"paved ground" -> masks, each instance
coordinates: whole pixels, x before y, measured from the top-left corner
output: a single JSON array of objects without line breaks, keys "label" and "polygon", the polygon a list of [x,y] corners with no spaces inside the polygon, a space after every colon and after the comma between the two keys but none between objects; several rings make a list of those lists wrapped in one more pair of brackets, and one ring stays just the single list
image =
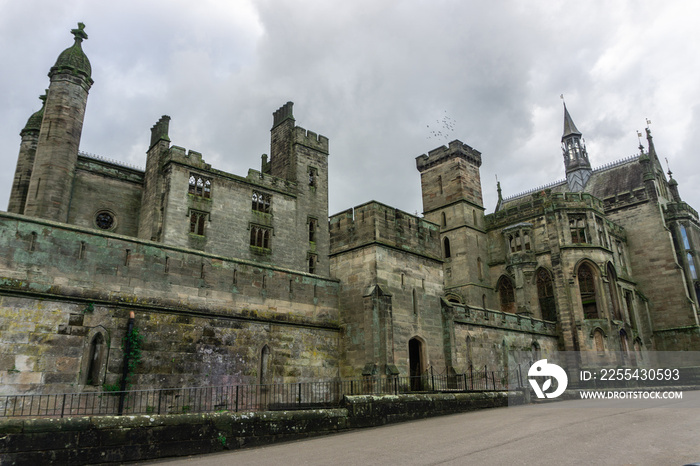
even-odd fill
[{"label": "paved ground", "polygon": [[681,465],[700,461],[700,392],[685,391],[683,401],[667,402],[638,401],[621,403],[597,401],[566,401],[545,405],[491,409],[355,431],[268,446],[194,457],[157,461],[152,463],[194,466],[233,464],[294,465],[459,465],[576,465]]}]

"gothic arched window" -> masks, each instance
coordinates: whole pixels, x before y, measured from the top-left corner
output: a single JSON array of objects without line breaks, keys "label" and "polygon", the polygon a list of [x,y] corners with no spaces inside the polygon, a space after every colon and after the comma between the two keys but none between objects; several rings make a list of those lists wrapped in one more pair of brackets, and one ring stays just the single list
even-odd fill
[{"label": "gothic arched window", "polygon": [[450,258],[451,256],[450,243],[449,238],[445,237],[443,242],[444,246],[444,257],[446,258]]},{"label": "gothic arched window", "polygon": [[618,320],[622,320],[617,289],[617,280],[614,268],[610,263],[607,267],[609,293],[612,307],[612,313],[613,319]]},{"label": "gothic arched window", "polygon": [[508,278],[504,276],[499,281],[498,291],[500,300],[500,309],[502,312],[515,313],[515,299],[514,290],[512,282]]},{"label": "gothic arched window", "polygon": [[597,306],[595,284],[595,278],[593,272],[588,264],[583,264],[579,267],[578,274],[578,278],[580,295],[585,319],[595,319],[599,318],[599,314]]},{"label": "gothic arched window", "polygon": [[556,321],[557,319],[554,292],[553,279],[549,272],[546,269],[542,268],[538,270],[536,277],[536,283],[539,303],[542,319],[549,321]]}]

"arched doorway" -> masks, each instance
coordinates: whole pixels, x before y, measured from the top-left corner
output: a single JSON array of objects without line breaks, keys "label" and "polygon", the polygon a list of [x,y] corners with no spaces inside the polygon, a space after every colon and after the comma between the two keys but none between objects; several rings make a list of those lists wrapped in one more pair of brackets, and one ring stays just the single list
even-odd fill
[{"label": "arched doorway", "polygon": [[423,348],[422,342],[416,338],[409,339],[409,359],[410,379],[411,391],[418,391],[422,389],[421,377],[424,371]]}]

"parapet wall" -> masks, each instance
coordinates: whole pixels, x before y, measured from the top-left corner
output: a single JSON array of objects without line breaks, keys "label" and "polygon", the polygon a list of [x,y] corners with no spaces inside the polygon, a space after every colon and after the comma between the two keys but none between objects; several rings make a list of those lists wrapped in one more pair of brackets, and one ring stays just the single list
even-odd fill
[{"label": "parapet wall", "polygon": [[301,127],[295,126],[293,132],[293,142],[308,147],[326,154],[329,154],[329,142],[328,138],[311,131],[309,131]]},{"label": "parapet wall", "polygon": [[274,320],[295,321],[324,325],[336,322],[338,318],[338,281],[299,272],[162,244],[109,233],[0,212],[0,244],[4,250],[15,253],[0,257],[0,291],[6,291],[64,296],[107,303],[116,303],[191,311],[200,310],[229,316],[255,309]]},{"label": "parapet wall", "polygon": [[527,220],[533,217],[542,215],[547,211],[552,211],[566,209],[591,209],[596,211],[603,215],[605,211],[603,202],[590,194],[586,193],[573,193],[569,192],[561,193],[548,190],[543,191],[525,196],[518,202],[511,201],[506,208],[485,216],[487,228],[496,228]]},{"label": "parapet wall", "polygon": [[418,217],[380,203],[373,201],[331,216],[329,226],[331,238],[331,255],[336,254],[373,243],[379,243],[405,251],[435,259],[440,261],[439,226]]},{"label": "parapet wall", "polygon": [[201,153],[193,150],[188,151],[184,148],[179,146],[171,146],[166,156],[165,162],[170,161],[178,162],[193,166],[203,170],[211,170],[211,165],[204,161]]}]

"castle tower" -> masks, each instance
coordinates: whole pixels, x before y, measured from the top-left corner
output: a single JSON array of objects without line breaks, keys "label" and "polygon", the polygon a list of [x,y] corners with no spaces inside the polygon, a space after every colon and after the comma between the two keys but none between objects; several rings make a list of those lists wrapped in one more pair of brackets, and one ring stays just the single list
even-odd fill
[{"label": "castle tower", "polygon": [[164,114],[151,129],[151,137],[147,157],[139,220],[138,237],[144,239],[154,241],[163,241],[162,232],[163,220],[162,216],[164,197],[164,179],[161,173],[161,168],[164,156],[170,147],[169,128],[170,117]]},{"label": "castle tower", "polygon": [[26,215],[34,216],[62,222],[67,220],[72,186],[88,93],[93,81],[91,77],[91,66],[81,47],[81,42],[88,37],[84,30],[84,23],[78,23],[78,28],[71,31],[75,38],[74,44],[60,54],[55,64],[49,71],[50,83],[37,145],[35,158],[24,211]]},{"label": "castle tower", "polygon": [[565,165],[567,183],[570,191],[575,192],[579,192],[583,190],[591,175],[592,171],[584,141],[582,137],[582,133],[578,131],[564,103],[564,129],[561,141]]},{"label": "castle tower", "polygon": [[417,167],[421,175],[421,182],[424,216],[427,220],[440,226],[440,239],[444,264],[445,294],[450,299],[480,307],[492,302],[493,294],[488,275],[487,244],[484,223],[484,211],[479,169],[481,162],[481,153],[458,140],[449,143],[449,147],[443,146],[416,158]]},{"label": "castle tower", "polygon": [[42,101],[42,106],[40,110],[31,115],[20,134],[21,138],[21,143],[12,189],[8,206],[8,212],[24,214],[25,205],[33,166],[46,102],[46,94],[39,97]]},{"label": "castle tower", "polygon": [[285,179],[296,184],[297,203],[296,210],[296,244],[309,246],[294,251],[296,262],[305,264],[305,269],[311,273],[328,276],[330,272],[329,254],[330,250],[330,239],[328,227],[328,165],[329,143],[328,138],[295,125],[293,113],[293,102],[288,102],[273,113],[273,125],[271,131],[271,140],[269,169],[272,176]]},{"label": "castle tower", "polygon": [[276,177],[286,179],[292,181],[296,181],[296,175],[294,155],[292,148],[292,142],[293,132],[295,125],[295,120],[293,116],[293,102],[288,102],[273,113],[273,125],[271,129],[270,174]]}]

